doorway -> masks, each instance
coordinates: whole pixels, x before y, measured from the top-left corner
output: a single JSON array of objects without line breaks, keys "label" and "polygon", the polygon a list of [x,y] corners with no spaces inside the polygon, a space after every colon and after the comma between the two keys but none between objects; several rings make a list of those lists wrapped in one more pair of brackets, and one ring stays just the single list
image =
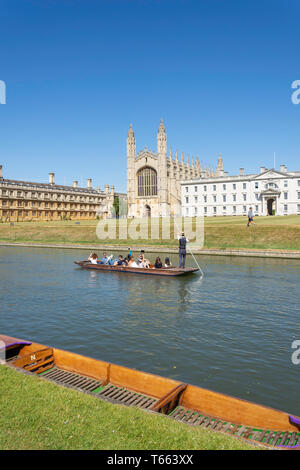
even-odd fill
[{"label": "doorway", "polygon": [[151,217],[151,207],[148,205],[145,206],[146,213],[146,217]]},{"label": "doorway", "polygon": [[268,199],[267,202],[267,211],[268,215],[275,215],[275,209],[274,204],[275,200],[273,199]]}]

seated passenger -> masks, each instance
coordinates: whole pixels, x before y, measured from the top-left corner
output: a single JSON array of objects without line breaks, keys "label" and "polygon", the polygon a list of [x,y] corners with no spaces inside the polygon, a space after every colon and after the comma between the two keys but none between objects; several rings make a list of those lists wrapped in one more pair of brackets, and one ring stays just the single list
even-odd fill
[{"label": "seated passenger", "polygon": [[98,264],[98,257],[96,253],[91,253],[89,258],[88,259],[89,262],[93,264]]},{"label": "seated passenger", "polygon": [[162,268],[162,263],[160,257],[157,257],[155,261],[155,268],[158,269]]},{"label": "seated passenger", "polygon": [[124,266],[126,265],[125,260],[124,260],[122,255],[119,255],[117,260],[114,263],[115,266]]},{"label": "seated passenger", "polygon": [[100,262],[100,264],[108,264],[109,258],[108,258],[106,253],[103,253],[103,257]]},{"label": "seated passenger", "polygon": [[128,267],[138,268],[139,267],[137,263],[134,260],[133,256],[130,256],[130,258],[128,262]]},{"label": "seated passenger", "polygon": [[172,266],[172,265],[168,257],[166,258],[165,259],[165,267],[169,267]]}]

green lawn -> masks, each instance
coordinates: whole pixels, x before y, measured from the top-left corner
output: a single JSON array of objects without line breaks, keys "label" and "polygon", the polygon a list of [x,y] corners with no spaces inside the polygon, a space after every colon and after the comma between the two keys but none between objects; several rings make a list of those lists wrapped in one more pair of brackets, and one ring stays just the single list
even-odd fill
[{"label": "green lawn", "polygon": [[[255,217],[256,226],[246,227],[247,217],[212,217],[204,219],[204,248],[217,249],[268,249],[291,250],[300,250],[300,216]],[[178,243],[173,233],[177,234],[177,229],[171,226],[171,239],[164,239],[160,227],[158,239],[150,239],[150,226],[148,232],[148,238],[144,237],[135,240],[131,238],[122,239],[116,238],[98,238],[96,233],[97,221],[82,221],[78,224],[73,221],[51,222],[19,222],[12,225],[5,223],[0,223],[0,242],[25,242],[53,244],[70,244],[93,245],[114,244],[127,246],[134,245],[176,247]],[[154,219],[151,225],[157,227],[158,221]]]},{"label": "green lawn", "polygon": [[239,449],[250,450],[255,448],[241,440],[219,433],[213,432],[174,421],[161,415],[154,414],[137,409],[111,404],[86,394],[62,387],[37,377],[25,375],[8,367],[1,365],[0,370],[1,393],[0,398],[0,450],[56,449],[79,449],[90,450],[94,449],[111,450],[188,450],[203,449],[214,450],[218,449],[235,450]]}]

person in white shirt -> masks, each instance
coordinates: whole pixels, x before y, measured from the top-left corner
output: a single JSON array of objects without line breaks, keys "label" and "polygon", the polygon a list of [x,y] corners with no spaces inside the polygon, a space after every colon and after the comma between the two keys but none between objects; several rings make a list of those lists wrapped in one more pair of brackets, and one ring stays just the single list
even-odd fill
[{"label": "person in white shirt", "polygon": [[91,253],[88,259],[89,262],[93,264],[98,264],[98,257],[96,253]]}]

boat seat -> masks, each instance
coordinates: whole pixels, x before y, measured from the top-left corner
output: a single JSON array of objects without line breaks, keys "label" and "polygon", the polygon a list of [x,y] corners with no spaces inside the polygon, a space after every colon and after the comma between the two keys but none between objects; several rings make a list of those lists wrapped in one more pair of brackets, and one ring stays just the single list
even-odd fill
[{"label": "boat seat", "polygon": [[179,421],[192,425],[198,425],[207,429],[222,432],[257,442],[258,444],[269,445],[275,447],[285,446],[289,447],[300,446],[300,432],[273,431],[264,429],[259,429],[248,426],[239,425],[196,411],[178,405],[169,415],[171,417]]},{"label": "boat seat", "polygon": [[45,348],[26,355],[18,358],[12,362],[12,366],[24,369],[30,372],[39,373],[44,371],[54,366],[54,362],[53,349],[51,348]]}]

